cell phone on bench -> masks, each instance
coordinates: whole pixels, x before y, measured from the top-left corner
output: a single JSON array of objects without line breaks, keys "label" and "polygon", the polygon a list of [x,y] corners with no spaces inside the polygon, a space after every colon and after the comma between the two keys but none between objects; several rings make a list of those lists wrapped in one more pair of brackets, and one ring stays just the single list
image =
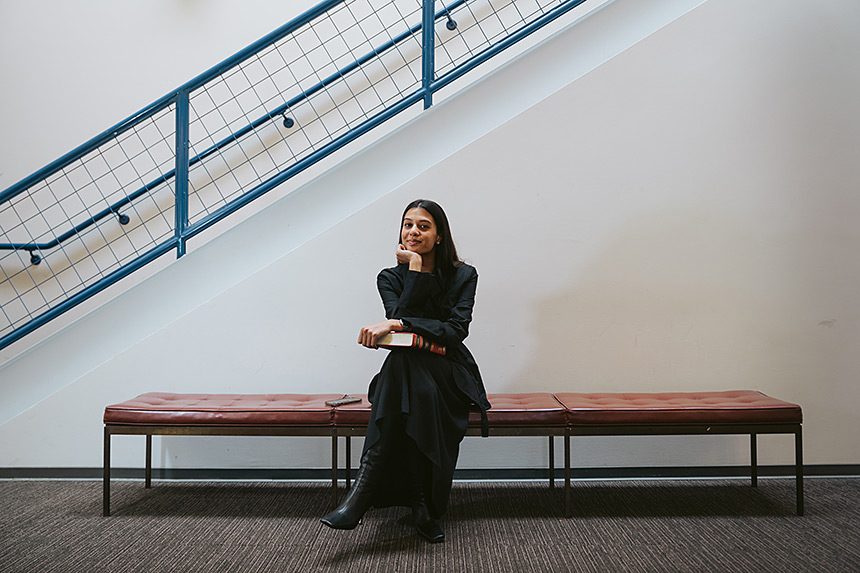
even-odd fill
[{"label": "cell phone on bench", "polygon": [[347,395],[343,395],[345,396],[339,399],[328,400],[324,403],[329,406],[335,407],[353,403],[357,403],[362,401],[362,398],[358,397],[354,397]]}]

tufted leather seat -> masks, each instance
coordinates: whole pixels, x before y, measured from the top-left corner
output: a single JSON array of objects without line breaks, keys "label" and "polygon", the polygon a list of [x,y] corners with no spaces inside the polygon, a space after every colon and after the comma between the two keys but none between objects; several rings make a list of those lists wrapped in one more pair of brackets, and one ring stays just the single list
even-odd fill
[{"label": "tufted leather seat", "polygon": [[[490,427],[509,426],[564,426],[566,422],[564,407],[549,393],[527,393],[523,394],[489,394],[488,398],[493,407],[487,412]],[[337,407],[334,414],[334,422],[336,426],[366,426],[370,418],[371,404],[367,401],[367,394],[351,394],[349,395],[362,398],[362,402]],[[472,427],[480,427],[481,420],[479,412],[470,412],[469,424]]]},{"label": "tufted leather seat", "polygon": [[330,426],[333,422],[333,409],[324,401],[341,398],[341,394],[194,394],[147,393],[125,402],[105,407],[104,424],[180,426],[203,426],[208,425],[231,426]]},{"label": "tufted leather seat", "polygon": [[[487,413],[490,427],[511,426],[564,426],[566,422],[565,412],[563,407],[551,393],[500,393],[487,395],[492,407]],[[479,427],[481,423],[480,413],[471,411],[469,421],[470,427]]]},{"label": "tufted leather seat", "polygon": [[334,425],[340,427],[349,426],[362,427],[367,425],[370,419],[371,405],[367,398],[367,394],[358,394],[352,393],[348,396],[355,397],[359,397],[363,400],[361,402],[342,405],[337,407],[334,412]]},{"label": "tufted leather seat", "polygon": [[[554,426],[645,425],[802,423],[802,414],[800,406],[773,398],[757,391],[726,391],[687,393],[557,393],[489,394],[489,399],[493,407],[488,412],[489,426]],[[365,394],[351,394],[362,398],[362,402],[331,408],[324,401],[340,398],[342,394],[193,394],[147,393],[128,401],[106,407],[104,417],[105,424],[200,426],[211,425],[242,426],[366,426],[369,420],[371,406]],[[468,421],[471,427],[480,426],[480,414],[472,412]]]},{"label": "tufted leather seat", "polygon": [[720,392],[667,393],[556,393],[556,397],[567,410],[568,424],[576,426],[629,425],[735,424],[802,423],[801,406],[773,398],[756,391],[725,391]]}]

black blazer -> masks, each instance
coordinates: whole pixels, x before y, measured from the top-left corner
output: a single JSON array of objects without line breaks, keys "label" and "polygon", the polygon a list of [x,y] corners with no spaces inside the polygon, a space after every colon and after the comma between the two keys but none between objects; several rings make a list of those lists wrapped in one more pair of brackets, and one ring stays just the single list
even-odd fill
[{"label": "black blazer", "polygon": [[404,263],[391,268],[383,269],[377,277],[377,285],[385,310],[386,317],[390,319],[401,319],[408,330],[417,333],[446,346],[446,357],[462,365],[465,370],[466,376],[455,375],[455,383],[481,413],[486,431],[486,412],[490,407],[477,363],[463,342],[468,334],[474,304],[478,275],[474,267],[464,263],[457,267],[453,275],[443,280],[438,272],[426,273],[408,270],[408,264]]}]

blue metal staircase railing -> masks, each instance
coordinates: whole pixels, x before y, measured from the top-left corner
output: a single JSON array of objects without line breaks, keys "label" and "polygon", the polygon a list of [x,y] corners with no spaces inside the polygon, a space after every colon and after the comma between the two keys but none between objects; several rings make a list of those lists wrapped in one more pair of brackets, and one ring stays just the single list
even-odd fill
[{"label": "blue metal staircase railing", "polygon": [[327,0],[167,95],[0,193],[0,251],[0,349],[5,347],[175,248],[178,258],[185,254],[188,241],[224,218],[418,102],[430,108],[435,93],[494,56],[579,6],[586,0],[455,0],[449,3],[415,0]]}]

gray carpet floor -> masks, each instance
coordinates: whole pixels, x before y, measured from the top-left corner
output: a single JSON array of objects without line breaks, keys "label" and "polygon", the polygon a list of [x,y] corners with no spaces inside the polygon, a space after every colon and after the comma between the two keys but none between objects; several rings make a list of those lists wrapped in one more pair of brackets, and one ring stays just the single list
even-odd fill
[{"label": "gray carpet floor", "polygon": [[415,533],[406,508],[372,509],[357,530],[344,532],[327,529],[318,518],[329,509],[330,491],[326,483],[270,482],[157,482],[147,491],[140,481],[114,481],[112,489],[112,517],[101,517],[101,482],[92,481],[0,481],[0,572],[138,572],[243,571],[256,572],[357,571],[382,572],[459,571],[860,571],[860,479],[806,479],[806,517],[794,516],[794,482],[786,479],[761,479],[756,490],[742,480],[625,481],[579,481],[574,484],[575,511],[570,519],[562,517],[562,489],[549,490],[544,482],[455,482],[445,523],[447,541],[431,546]]}]

